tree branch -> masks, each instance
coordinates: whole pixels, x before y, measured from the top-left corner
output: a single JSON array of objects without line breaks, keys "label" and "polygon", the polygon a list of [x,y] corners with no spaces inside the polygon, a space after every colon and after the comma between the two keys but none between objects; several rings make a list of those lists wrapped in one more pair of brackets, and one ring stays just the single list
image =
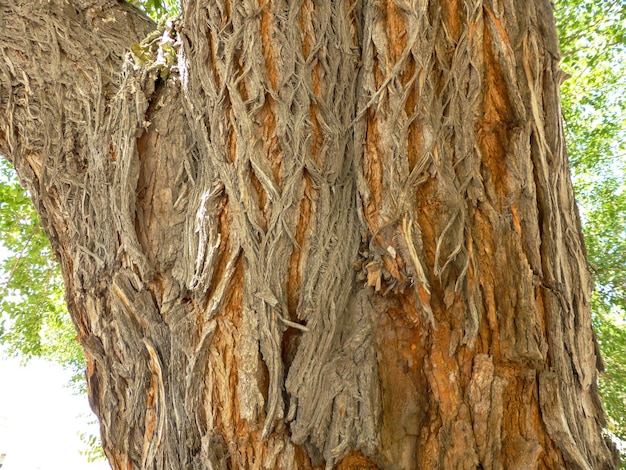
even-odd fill
[{"label": "tree branch", "polygon": [[39,0],[26,2],[3,2],[0,9],[0,153],[14,164],[22,180],[36,185],[57,166],[78,170],[81,165],[82,147],[88,142],[87,133],[98,126],[105,110],[107,100],[115,94],[122,62],[130,45],[141,40],[155,26],[142,12],[124,2],[108,0],[96,0],[50,1]]},{"label": "tree branch", "polygon": [[130,45],[139,41],[155,28],[154,23],[141,12],[125,2],[109,0],[27,1],[1,2],[0,10],[0,155],[12,162],[21,180],[28,188],[54,250],[60,252],[62,243],[75,239],[85,213],[79,209],[89,203],[85,187],[95,174],[106,173],[103,157],[107,147],[95,143],[105,132],[110,100],[118,93],[123,62]]}]

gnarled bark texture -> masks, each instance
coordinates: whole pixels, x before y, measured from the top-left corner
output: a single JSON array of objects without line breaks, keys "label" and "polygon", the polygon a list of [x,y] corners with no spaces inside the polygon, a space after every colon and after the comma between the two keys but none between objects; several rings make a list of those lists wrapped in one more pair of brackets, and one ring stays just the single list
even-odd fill
[{"label": "gnarled bark texture", "polygon": [[568,171],[557,92],[562,79],[552,8],[548,0],[333,0],[183,0],[181,19],[159,30],[137,11],[115,0],[15,0],[0,3],[0,153],[9,158],[30,190],[63,267],[69,308],[88,358],[87,375],[91,404],[100,419],[104,449],[113,469],[449,469],[616,468],[615,455],[600,433],[604,420],[596,385],[596,359],[589,311],[590,280]]}]

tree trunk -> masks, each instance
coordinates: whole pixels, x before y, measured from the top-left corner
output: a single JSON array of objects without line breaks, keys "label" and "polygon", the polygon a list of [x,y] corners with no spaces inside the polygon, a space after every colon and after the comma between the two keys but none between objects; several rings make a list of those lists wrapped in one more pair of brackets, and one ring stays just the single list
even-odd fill
[{"label": "tree trunk", "polygon": [[291,469],[616,468],[615,450],[600,434],[604,421],[596,384],[596,359],[589,307],[591,285],[564,145],[558,94],[562,74],[550,1],[302,0],[184,0],[182,19],[139,41],[156,28],[135,9],[114,0],[16,0],[0,3],[0,152],[12,161],[32,195],[63,268],[69,309],[86,353],[90,402],[101,423],[103,446],[113,469]]}]

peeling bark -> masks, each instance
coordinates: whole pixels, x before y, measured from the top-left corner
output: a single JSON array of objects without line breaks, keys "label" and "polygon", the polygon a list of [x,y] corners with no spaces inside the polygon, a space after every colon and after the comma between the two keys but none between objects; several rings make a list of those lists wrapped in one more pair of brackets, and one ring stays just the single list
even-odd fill
[{"label": "peeling bark", "polygon": [[596,384],[596,359],[589,309],[591,284],[571,185],[560,117],[558,87],[563,77],[550,2],[346,0],[332,2],[260,0],[183,2],[183,18],[159,30],[137,11],[117,1],[37,1],[0,4],[0,153],[11,160],[33,197],[62,266],[69,309],[88,359],[87,376],[91,404],[100,420],[104,448],[113,469],[339,468],[423,469],[440,468],[617,468],[615,450],[601,435],[604,419]]}]

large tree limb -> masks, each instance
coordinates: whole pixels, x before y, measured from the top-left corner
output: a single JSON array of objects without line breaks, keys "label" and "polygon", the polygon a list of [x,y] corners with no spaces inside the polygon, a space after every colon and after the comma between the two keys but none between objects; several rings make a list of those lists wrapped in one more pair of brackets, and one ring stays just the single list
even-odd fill
[{"label": "large tree limb", "polygon": [[[14,164],[20,177],[29,187],[54,247],[58,250],[59,235],[84,215],[64,209],[64,220],[48,221],[48,206],[55,207],[80,196],[76,192],[92,169],[102,165],[94,159],[102,156],[91,151],[93,142],[104,129],[110,101],[118,90],[124,58],[131,44],[139,41],[156,26],[142,13],[124,2],[106,0],[94,1],[41,1],[4,1],[0,6],[0,145],[0,153]],[[70,239],[75,235],[68,233]]]}]

